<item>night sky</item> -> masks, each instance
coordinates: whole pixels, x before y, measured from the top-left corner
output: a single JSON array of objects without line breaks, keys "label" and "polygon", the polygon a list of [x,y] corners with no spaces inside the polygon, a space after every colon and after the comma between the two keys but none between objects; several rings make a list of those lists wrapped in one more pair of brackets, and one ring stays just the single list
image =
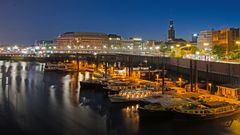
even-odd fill
[{"label": "night sky", "polygon": [[100,32],[121,34],[124,37],[136,36],[148,39],[166,40],[167,36],[168,23],[171,18],[174,19],[176,32],[176,36],[179,38],[191,39],[191,34],[208,29],[218,29],[226,27],[240,27],[240,0],[0,0],[0,44],[33,44],[34,40],[49,39],[53,39],[63,32],[72,31]]}]

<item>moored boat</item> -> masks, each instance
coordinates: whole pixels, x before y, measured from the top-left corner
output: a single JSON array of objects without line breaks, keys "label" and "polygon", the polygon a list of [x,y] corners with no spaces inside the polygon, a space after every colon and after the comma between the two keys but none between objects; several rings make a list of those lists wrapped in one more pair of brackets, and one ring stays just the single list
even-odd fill
[{"label": "moored boat", "polygon": [[141,118],[160,118],[167,119],[171,118],[172,114],[171,107],[164,107],[160,104],[147,104],[149,105],[140,106],[138,109],[139,114]]},{"label": "moored boat", "polygon": [[102,81],[94,80],[87,80],[85,81],[81,81],[80,83],[81,89],[90,89],[103,90],[103,87],[106,87],[108,85]]},{"label": "moored boat", "polygon": [[64,64],[59,62],[60,63],[52,63],[48,62],[48,64],[47,62],[44,68],[45,71],[56,71],[60,69],[58,68],[61,68],[65,66]]},{"label": "moored boat", "polygon": [[176,119],[189,120],[209,120],[222,118],[231,116],[240,112],[240,109],[236,106],[228,104],[223,104],[222,106],[214,107],[213,108],[202,105],[187,104],[187,105],[178,106],[173,108],[173,111],[175,115]]},{"label": "moored boat", "polygon": [[109,95],[109,98],[112,103],[126,103],[139,102],[143,99],[147,97],[152,96],[152,92],[151,91],[143,90],[132,90],[128,91],[126,90],[124,91],[120,91],[119,94],[111,95]]}]

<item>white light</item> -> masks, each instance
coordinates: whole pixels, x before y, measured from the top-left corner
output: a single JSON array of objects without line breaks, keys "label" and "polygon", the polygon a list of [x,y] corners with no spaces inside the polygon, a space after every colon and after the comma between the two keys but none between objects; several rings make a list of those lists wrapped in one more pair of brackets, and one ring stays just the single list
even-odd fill
[{"label": "white light", "polygon": [[142,38],[133,38],[134,41],[142,41]]},{"label": "white light", "polygon": [[199,55],[201,53],[198,51],[197,50],[196,55]]},{"label": "white light", "polygon": [[41,47],[37,46],[36,45],[35,50],[39,50],[40,48]]},{"label": "white light", "polygon": [[158,46],[154,49],[158,49],[157,50],[161,48]]},{"label": "white light", "polygon": [[18,46],[14,46],[13,49],[16,50],[18,49]]}]

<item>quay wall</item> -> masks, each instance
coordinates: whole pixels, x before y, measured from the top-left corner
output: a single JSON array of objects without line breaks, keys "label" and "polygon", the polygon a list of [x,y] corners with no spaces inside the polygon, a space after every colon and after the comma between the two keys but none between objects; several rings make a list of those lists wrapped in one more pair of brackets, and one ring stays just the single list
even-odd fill
[{"label": "quay wall", "polygon": [[[119,62],[123,63],[126,66],[139,66],[140,64],[144,66],[149,66],[157,68],[163,68],[163,64],[167,70],[170,70],[180,75],[180,74],[189,75],[190,73],[190,67],[191,60],[189,59],[175,58],[156,56],[142,56],[138,55],[120,54],[100,54],[96,55],[88,54],[55,54],[48,57],[34,57],[10,56],[0,55],[0,60],[4,60],[27,61],[33,61],[44,62],[55,61],[74,60],[78,59],[79,60],[84,60],[97,63],[104,62],[112,63]],[[204,80],[204,79],[208,78],[209,81],[214,81],[222,83],[230,83],[239,84],[240,82],[240,64],[224,63],[212,62],[196,60],[192,60],[192,63],[197,63],[196,65],[197,69],[197,74],[199,78]],[[192,65],[194,68],[194,64]],[[208,68],[208,73],[207,71]]]}]

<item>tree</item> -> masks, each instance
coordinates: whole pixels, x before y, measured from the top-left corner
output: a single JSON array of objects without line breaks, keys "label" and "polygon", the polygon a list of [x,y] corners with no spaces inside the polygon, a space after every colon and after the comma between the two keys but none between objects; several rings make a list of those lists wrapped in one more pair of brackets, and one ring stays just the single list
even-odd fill
[{"label": "tree", "polygon": [[214,45],[212,49],[212,53],[211,51],[212,55],[215,55],[220,59],[224,58],[225,50],[223,46],[219,45]]},{"label": "tree", "polygon": [[191,46],[191,51],[190,49],[191,53],[192,54],[196,54],[197,51],[200,51],[199,48],[198,48],[195,46]]},{"label": "tree", "polygon": [[240,52],[238,51],[240,51],[238,46],[236,45],[232,45],[232,46],[229,51],[229,57],[232,59],[238,59],[240,55]]}]

